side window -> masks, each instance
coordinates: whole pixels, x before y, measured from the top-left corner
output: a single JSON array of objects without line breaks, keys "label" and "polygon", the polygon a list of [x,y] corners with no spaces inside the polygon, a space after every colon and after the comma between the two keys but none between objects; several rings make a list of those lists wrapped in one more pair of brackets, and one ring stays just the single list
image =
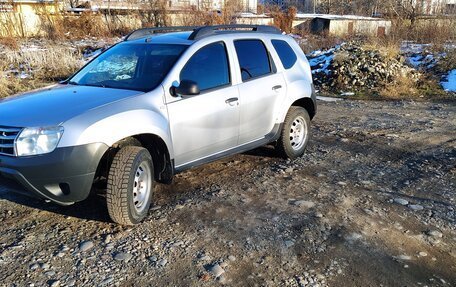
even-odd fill
[{"label": "side window", "polygon": [[297,60],[297,56],[293,50],[286,41],[280,40],[273,40],[271,41],[280,59],[285,69],[289,69],[290,68],[295,64]]},{"label": "side window", "polygon": [[217,42],[206,46],[197,51],[189,60],[180,73],[180,80],[190,80],[197,83],[201,91],[207,90],[226,85],[230,83],[229,67],[225,44],[222,42]]},{"label": "side window", "polygon": [[265,46],[261,40],[239,40],[234,42],[235,47],[237,55],[241,69],[242,80],[244,81],[262,76],[271,73],[271,66],[269,56]]}]

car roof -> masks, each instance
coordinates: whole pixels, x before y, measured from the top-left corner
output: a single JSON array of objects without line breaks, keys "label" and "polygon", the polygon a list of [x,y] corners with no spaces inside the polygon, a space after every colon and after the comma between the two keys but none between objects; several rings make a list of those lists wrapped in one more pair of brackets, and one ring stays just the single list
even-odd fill
[{"label": "car roof", "polygon": [[130,43],[145,43],[166,44],[173,44],[190,45],[195,41],[193,40],[188,40],[188,38],[192,32],[190,31],[186,31],[182,32],[177,32],[157,34],[150,35],[146,36],[136,39],[128,41]]},{"label": "car roof", "polygon": [[228,35],[233,36],[243,34],[241,35],[250,34],[262,34],[281,35],[281,31],[275,27],[263,25],[247,25],[240,24],[236,25],[223,25],[194,27],[164,27],[144,28],[136,30],[127,35],[123,41],[137,43],[143,43],[178,44],[190,45],[198,40],[212,36],[221,35]]}]

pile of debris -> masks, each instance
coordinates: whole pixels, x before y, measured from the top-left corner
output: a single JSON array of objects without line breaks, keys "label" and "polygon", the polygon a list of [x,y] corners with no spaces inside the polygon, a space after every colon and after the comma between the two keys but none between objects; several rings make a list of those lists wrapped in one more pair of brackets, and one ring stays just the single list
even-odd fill
[{"label": "pile of debris", "polygon": [[416,82],[420,80],[421,74],[415,69],[407,65],[404,57],[400,56],[392,58],[383,55],[378,51],[363,48],[362,46],[355,43],[344,43],[326,51],[315,51],[308,55],[309,62],[311,66],[315,84],[320,89],[325,91],[338,92],[343,91],[347,92],[359,90],[370,90],[384,87],[395,82],[400,77],[406,77]]}]

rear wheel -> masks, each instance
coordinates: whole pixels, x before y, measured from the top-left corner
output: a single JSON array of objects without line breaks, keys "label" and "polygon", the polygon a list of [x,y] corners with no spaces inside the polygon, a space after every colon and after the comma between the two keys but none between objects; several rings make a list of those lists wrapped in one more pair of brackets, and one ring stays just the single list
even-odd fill
[{"label": "rear wheel", "polygon": [[147,149],[140,147],[132,146],[128,146],[120,149],[114,158],[109,171],[107,189],[107,204],[109,215],[114,222],[124,225],[133,225],[142,221],[147,215],[151,202],[154,185],[153,175],[154,175],[152,158]]},{"label": "rear wheel", "polygon": [[278,140],[276,145],[276,149],[281,156],[287,158],[294,159],[299,157],[303,155],[306,147],[308,143],[310,134],[310,118],[307,110],[301,107],[292,106],[289,110],[284,122],[279,140]]}]

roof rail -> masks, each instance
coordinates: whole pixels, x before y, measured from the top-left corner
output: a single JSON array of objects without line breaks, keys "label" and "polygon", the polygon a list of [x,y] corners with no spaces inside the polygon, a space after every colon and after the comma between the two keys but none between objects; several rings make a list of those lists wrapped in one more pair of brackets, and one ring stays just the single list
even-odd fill
[{"label": "roof rail", "polygon": [[[232,24],[234,25],[225,25],[203,26],[182,26],[164,27],[160,27],[144,28],[136,30],[132,32],[125,37],[124,41],[129,41],[138,39],[158,33],[173,31],[193,31],[187,40],[197,40],[207,36],[214,35],[219,31],[236,32],[234,31],[243,32],[256,32],[263,33],[282,34],[281,30],[273,26],[261,25]],[[241,29],[243,30],[236,30]]]},{"label": "roof rail", "polygon": [[191,40],[196,40],[208,36],[215,34],[220,30],[225,30],[232,31],[238,29],[248,29],[251,31],[244,31],[247,32],[272,33],[273,34],[282,34],[281,30],[273,26],[261,25],[234,24],[230,25],[223,25],[205,26],[195,29],[188,39]]},{"label": "roof rail", "polygon": [[172,31],[193,31],[201,27],[197,26],[173,26],[171,27],[158,27],[144,28],[136,30],[132,32],[125,37],[124,41],[129,41],[139,39],[148,36],[150,36],[156,33],[160,33]]}]

